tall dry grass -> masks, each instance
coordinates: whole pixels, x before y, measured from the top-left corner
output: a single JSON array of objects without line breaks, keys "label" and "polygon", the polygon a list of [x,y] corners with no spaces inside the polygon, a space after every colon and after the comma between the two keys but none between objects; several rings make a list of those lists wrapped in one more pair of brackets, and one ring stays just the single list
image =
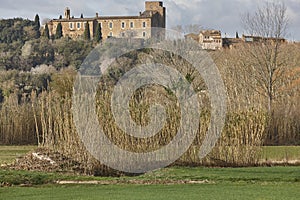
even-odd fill
[{"label": "tall dry grass", "polygon": [[[229,110],[222,136],[217,145],[209,155],[202,160],[199,160],[198,155],[200,147],[205,136],[210,122],[210,116],[209,97],[204,93],[199,93],[199,99],[201,99],[202,110],[200,118],[200,124],[197,136],[193,144],[189,149],[176,163],[190,165],[211,165],[234,166],[256,165],[259,159],[260,148],[263,142],[264,135],[267,117],[264,111],[253,107],[253,103],[257,103],[254,95],[250,93],[248,88],[242,88],[233,80],[234,70],[225,67],[222,72],[228,91],[228,100],[236,99],[233,102],[229,101]],[[123,132],[117,125],[112,114],[110,102],[114,84],[123,74],[118,70],[114,68],[113,73],[109,73],[109,76],[103,77],[99,84],[97,96],[97,111],[100,123],[107,137],[122,149],[134,152],[149,152],[160,148],[169,143],[176,134],[179,126],[180,110],[178,103],[174,95],[166,88],[156,85],[145,87],[136,91],[130,102],[130,112],[132,119],[138,124],[145,125],[149,124],[148,111],[151,104],[162,104],[166,109],[167,119],[165,125],[161,131],[153,137],[143,139],[133,137]],[[57,150],[72,156],[79,156],[78,159],[87,163],[93,159],[86,151],[78,137],[72,119],[70,97],[72,95],[55,96],[58,94],[54,92],[45,94],[45,98],[39,99],[39,104],[42,109],[40,114],[42,125],[42,136],[41,145],[53,147]],[[98,162],[90,162],[92,164],[86,169],[93,170],[93,165],[102,166]],[[241,78],[236,71],[236,80]],[[125,66],[130,66],[131,60],[126,60],[129,64]],[[187,73],[190,70],[180,70]],[[200,81],[198,76],[198,86]],[[110,85],[106,83],[113,83]]]},{"label": "tall dry grass", "polygon": [[33,117],[34,113],[31,107],[31,104],[27,103],[21,103],[20,105],[18,94],[13,94],[5,99],[4,103],[0,104],[0,144],[11,145],[19,145],[36,144],[35,123]]},{"label": "tall dry grass", "polygon": [[[300,121],[299,116],[299,103],[298,83],[293,81],[282,85],[286,88],[293,84],[292,89],[284,89],[285,93],[276,105],[272,125],[273,132],[270,136],[266,130],[270,129],[269,122],[269,117],[265,108],[265,99],[263,95],[257,92],[257,88],[252,85],[255,80],[241,69],[242,66],[240,62],[241,52],[237,49],[213,52],[211,53],[219,69],[228,93],[228,111],[224,128],[222,135],[217,144],[209,155],[200,161],[198,157],[200,147],[207,132],[210,121],[210,103],[208,95],[204,92],[206,88],[199,74],[197,75],[185,61],[173,62],[174,57],[170,59],[166,59],[162,62],[175,64],[175,68],[190,79],[192,86],[197,89],[201,106],[200,126],[195,141],[185,154],[177,160],[175,164],[194,165],[235,166],[243,166],[256,165],[260,158],[260,147],[268,141],[272,144],[299,144]],[[0,115],[0,132],[1,142],[6,144],[13,143],[36,143],[40,146],[50,148],[66,155],[83,164],[86,174],[107,174],[116,172],[102,165],[89,154],[78,135],[73,121],[72,108],[72,89],[76,73],[71,71],[64,71],[55,75],[49,91],[43,93],[37,97],[33,94],[30,102],[19,103],[14,96],[9,97],[1,106]],[[149,122],[148,112],[151,104],[162,104],[166,109],[166,122],[162,130],[153,137],[141,139],[130,136],[122,131],[116,124],[111,110],[110,103],[113,87],[116,82],[128,69],[117,70],[120,63],[130,66],[134,63],[143,63],[149,55],[155,60],[156,53],[148,50],[145,52],[139,52],[139,56],[134,56],[127,58],[120,58],[109,75],[103,77],[99,84],[97,95],[97,109],[98,119],[107,137],[122,149],[135,152],[146,152],[156,150],[169,143],[176,134],[179,126],[180,110],[176,97],[168,89],[157,85],[147,86],[136,91],[132,96],[130,103],[130,112],[132,119],[138,124],[146,126]],[[141,61],[132,60],[132,58],[140,57]],[[296,82],[298,75],[293,74]]]},{"label": "tall dry grass", "polygon": [[[268,113],[266,127],[263,135],[264,145],[299,145],[299,128],[300,122],[299,117],[299,108],[298,104],[300,97],[300,72],[299,68],[300,64],[300,48],[299,44],[285,44],[281,46],[279,60],[283,67],[279,74],[276,75],[276,81],[274,87],[274,91],[273,108],[271,113]],[[246,53],[249,51],[242,46],[232,49],[225,49],[220,52],[216,52],[213,56],[218,64],[220,70],[228,92],[229,109],[236,111],[255,108],[255,109],[263,112],[268,110],[268,98],[261,85],[259,85],[255,72],[251,72],[252,69],[247,69],[247,62],[251,63],[251,57]]]}]

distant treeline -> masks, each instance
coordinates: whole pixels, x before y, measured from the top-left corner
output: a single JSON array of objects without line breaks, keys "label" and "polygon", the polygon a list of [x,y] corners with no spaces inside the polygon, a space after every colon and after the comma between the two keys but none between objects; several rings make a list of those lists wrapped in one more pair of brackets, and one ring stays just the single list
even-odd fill
[{"label": "distant treeline", "polygon": [[69,67],[74,69],[78,69],[85,58],[88,54],[97,44],[97,42],[90,40],[78,39],[80,40],[72,40],[69,38],[49,39],[43,32],[43,28],[40,28],[39,16],[37,14],[33,20],[18,18],[0,20],[0,99],[0,103],[4,101],[5,97],[8,98],[10,94],[15,93],[18,97],[19,101],[22,96],[29,96],[33,90],[38,93],[48,89],[48,85],[52,81],[51,74],[62,69]]},{"label": "distant treeline", "polygon": [[31,69],[43,64],[52,66],[58,69],[69,66],[72,66],[78,68],[86,56],[97,43],[98,42],[87,40],[77,40],[75,41],[68,38],[61,38],[54,40],[47,38],[40,27],[39,16],[36,14],[35,21],[20,18],[0,20],[0,70],[11,70],[30,71]]},{"label": "distant treeline", "polygon": [[14,19],[6,19],[0,20],[0,43],[4,43],[9,44],[15,42],[20,42],[24,43],[24,42],[29,40],[38,38],[39,36],[39,29],[35,28],[39,26],[40,25],[35,23],[37,22],[28,19],[16,18]]}]

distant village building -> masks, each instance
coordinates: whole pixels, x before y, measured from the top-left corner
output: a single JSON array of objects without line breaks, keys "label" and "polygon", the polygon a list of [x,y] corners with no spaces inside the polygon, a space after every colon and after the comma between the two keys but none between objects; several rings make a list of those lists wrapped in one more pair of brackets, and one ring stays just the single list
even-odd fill
[{"label": "distant village building", "polygon": [[224,37],[226,38],[222,38],[223,48],[231,48],[229,49],[235,48],[239,45],[243,44],[244,42],[244,40],[243,39],[238,37],[234,38],[230,38]]},{"label": "distant village building", "polygon": [[192,34],[188,34],[184,37],[192,39],[196,41],[200,44],[203,49],[210,50],[218,50],[222,48],[222,40],[221,31],[217,30],[203,30],[198,34],[190,33]]},{"label": "distant village building", "polygon": [[277,41],[277,42],[281,43],[285,43],[286,41],[286,39],[282,38],[267,37],[255,36],[251,36],[243,35],[242,38],[243,41],[246,42],[271,42],[273,43]]},{"label": "distant village building", "polygon": [[265,37],[257,36],[245,35],[243,34],[241,38],[235,37],[237,38],[223,38],[223,47],[232,48],[239,46],[238,45],[245,44],[249,44],[266,43],[275,43],[276,41],[280,43],[286,43],[287,41],[286,39],[282,38]]},{"label": "distant village building", "polygon": [[201,31],[199,37],[199,42],[203,49],[218,50],[222,48],[222,40],[221,31],[213,30],[203,30],[205,31]]},{"label": "distant village building", "polygon": [[227,38],[225,35],[225,38],[222,38],[221,33],[221,31],[217,30],[201,30],[199,34],[191,33],[185,35],[186,40],[187,39],[191,39],[197,41],[203,49],[208,50],[219,50],[223,48],[234,48],[244,44],[271,43],[279,42],[280,43],[286,43],[287,41],[286,39],[282,38],[264,37],[258,36],[244,35],[243,33],[242,37],[239,37],[238,33],[236,31],[236,37],[234,38]]},{"label": "distant village building", "polygon": [[65,9],[64,17],[60,17],[60,19],[54,19],[48,22],[49,33],[52,37],[55,35],[58,24],[61,23],[62,27],[62,32],[64,37],[69,37],[75,39],[83,37],[86,25],[86,23],[89,23],[90,35],[92,39],[95,34],[96,28],[99,23],[101,27],[102,36],[104,40],[110,37],[122,38],[123,37],[143,38],[145,39],[149,38],[154,34],[151,30],[152,27],[166,28],[166,9],[161,1],[145,1],[145,11],[140,13],[138,16],[100,16],[97,12],[94,17],[88,18],[83,18],[83,15],[79,18],[75,18],[71,16],[71,10],[68,8]]}]

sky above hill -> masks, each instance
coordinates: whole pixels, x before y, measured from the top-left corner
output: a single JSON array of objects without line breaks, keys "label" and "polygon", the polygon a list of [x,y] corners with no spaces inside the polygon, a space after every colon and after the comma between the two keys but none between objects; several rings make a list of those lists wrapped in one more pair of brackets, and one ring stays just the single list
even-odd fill
[{"label": "sky above hill", "polygon": [[[231,36],[234,37],[237,30],[241,35],[243,32],[243,28],[241,22],[241,16],[248,12],[254,11],[262,1],[260,0],[164,0],[164,5],[167,9],[167,28],[171,28],[177,25],[199,24],[206,29],[214,29],[221,30],[223,35]],[[71,14],[78,18],[82,12],[85,17],[93,17],[97,11],[101,15],[107,16],[112,15],[138,15],[139,12],[144,10],[144,0],[88,0],[82,1],[60,0],[42,1],[44,0],[8,0],[0,0],[0,18],[7,18],[20,17],[32,19],[34,18],[35,14],[39,14],[41,20],[48,18],[58,18],[60,14],[63,16],[64,8],[68,6],[71,10]],[[300,0],[284,0],[287,7],[287,12],[289,19],[289,27],[287,37],[290,40],[300,41]]]}]

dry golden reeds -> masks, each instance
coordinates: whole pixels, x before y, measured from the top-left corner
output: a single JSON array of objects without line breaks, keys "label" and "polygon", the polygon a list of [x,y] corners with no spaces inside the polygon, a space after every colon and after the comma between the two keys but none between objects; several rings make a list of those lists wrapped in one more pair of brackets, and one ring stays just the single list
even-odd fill
[{"label": "dry golden reeds", "polygon": [[[241,54],[238,49],[234,49],[211,53],[219,69],[228,93],[228,111],[224,129],[218,142],[210,154],[202,160],[198,159],[199,150],[207,132],[210,121],[210,104],[209,97],[201,91],[205,90],[205,86],[200,76],[183,61],[178,62],[174,67],[189,78],[193,87],[199,89],[199,100],[201,106],[200,125],[197,135],[192,145],[184,155],[178,159],[177,164],[194,165],[242,166],[256,165],[260,157],[260,148],[267,139],[272,145],[275,141],[279,144],[299,144],[300,134],[299,103],[299,85],[293,85],[293,89],[284,91],[284,98],[279,99],[275,107],[274,116],[271,125],[266,108],[264,96],[258,92],[259,88],[253,87],[254,79],[245,73],[240,62]],[[39,146],[51,148],[73,158],[79,162],[84,163],[86,173],[106,174],[114,171],[105,167],[89,154],[77,133],[73,120],[72,107],[72,90],[75,73],[66,71],[58,74],[49,91],[41,93],[38,97],[33,93],[30,102],[18,102],[16,95],[11,95],[0,107],[0,136],[2,144],[19,144],[38,143]],[[133,152],[148,152],[158,149],[167,144],[174,138],[180,125],[180,106],[174,94],[167,88],[157,85],[153,85],[141,88],[133,94],[130,103],[130,115],[137,124],[144,126],[149,123],[148,111],[151,105],[156,104],[164,105],[166,112],[166,122],[162,130],[152,137],[148,138],[135,138],[125,133],[118,127],[112,114],[110,102],[114,84],[117,80],[103,76],[98,87],[96,107],[99,122],[108,138],[121,148]],[[119,62],[124,62],[129,66],[134,63],[139,63],[130,59],[120,58]],[[120,78],[126,70],[119,74],[120,70],[112,71],[114,78]],[[143,61],[149,52],[140,52],[139,57]],[[164,59],[164,63],[174,63],[172,59]],[[159,59],[158,55],[153,54],[151,59]],[[270,128],[272,137],[268,135]],[[286,82],[286,87],[290,86]],[[285,86],[284,81],[281,82]]]}]

